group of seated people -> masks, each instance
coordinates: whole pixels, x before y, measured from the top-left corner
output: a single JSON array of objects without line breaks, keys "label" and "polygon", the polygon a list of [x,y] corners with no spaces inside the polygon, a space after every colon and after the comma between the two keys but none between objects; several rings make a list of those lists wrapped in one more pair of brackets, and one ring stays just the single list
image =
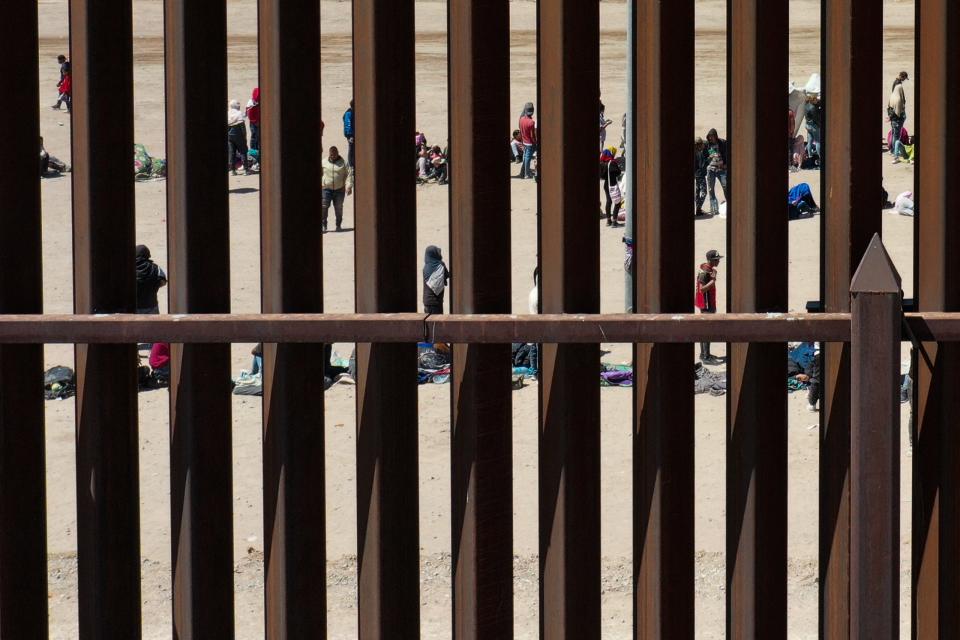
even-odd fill
[{"label": "group of seated people", "polygon": [[421,132],[415,132],[415,139],[417,178],[418,183],[425,183],[432,179],[439,184],[447,184],[449,179],[449,166],[447,158],[447,152],[437,145],[433,146],[428,145],[425,135]]}]

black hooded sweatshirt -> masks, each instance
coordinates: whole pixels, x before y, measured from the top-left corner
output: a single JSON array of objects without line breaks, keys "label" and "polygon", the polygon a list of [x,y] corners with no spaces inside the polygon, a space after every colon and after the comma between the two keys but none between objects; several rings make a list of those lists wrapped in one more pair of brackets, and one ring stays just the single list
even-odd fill
[{"label": "black hooded sweatshirt", "polygon": [[149,249],[143,245],[137,245],[136,250],[136,276],[137,310],[153,309],[158,306],[158,289],[167,283],[166,276],[162,269],[152,261]]}]

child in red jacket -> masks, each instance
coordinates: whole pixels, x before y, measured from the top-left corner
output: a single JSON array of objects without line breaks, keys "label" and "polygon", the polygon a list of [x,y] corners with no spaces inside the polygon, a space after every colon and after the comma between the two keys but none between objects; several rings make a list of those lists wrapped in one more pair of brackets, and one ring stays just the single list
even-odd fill
[{"label": "child in red jacket", "polygon": [[72,108],[72,76],[69,69],[63,72],[63,77],[57,86],[60,93],[57,104],[52,107],[56,110],[59,110],[59,106],[61,102],[66,104],[68,112],[71,112]]}]

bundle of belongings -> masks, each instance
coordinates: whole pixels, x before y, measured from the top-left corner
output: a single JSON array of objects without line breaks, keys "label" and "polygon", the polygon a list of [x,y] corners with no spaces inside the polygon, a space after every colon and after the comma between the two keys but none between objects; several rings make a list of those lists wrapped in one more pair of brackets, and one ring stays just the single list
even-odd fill
[{"label": "bundle of belongings", "polygon": [[151,157],[147,151],[145,146],[141,144],[134,144],[134,164],[135,180],[146,180],[158,178],[165,178],[167,173],[166,160]]},{"label": "bundle of belongings", "polygon": [[452,353],[449,346],[443,343],[418,343],[418,384],[444,384],[449,382],[452,366]]},{"label": "bundle of belongings", "polygon": [[46,400],[65,399],[76,395],[76,381],[74,372],[71,368],[63,366],[55,366],[48,370],[44,374],[44,396]]},{"label": "bundle of belongings", "polygon": [[249,167],[248,172],[259,172],[260,168],[260,150],[256,149],[249,149],[247,153],[247,164]]},{"label": "bundle of belongings", "polygon": [[[524,387],[524,383],[525,379],[534,377],[538,374],[539,356],[539,349],[537,343],[512,343],[512,386],[514,390],[518,390]],[[534,291],[539,291],[536,283],[533,291],[531,293],[531,300],[533,299]]]},{"label": "bundle of belongings", "polygon": [[695,378],[694,387],[695,394],[699,394],[708,393],[714,396],[721,396],[725,394],[727,389],[726,371],[716,372],[706,368],[699,361],[695,365],[694,378]]},{"label": "bundle of belongings", "polygon": [[788,392],[806,390],[814,385],[818,385],[820,376],[819,357],[819,352],[814,342],[805,342],[791,346],[788,352],[787,373],[787,382]]}]

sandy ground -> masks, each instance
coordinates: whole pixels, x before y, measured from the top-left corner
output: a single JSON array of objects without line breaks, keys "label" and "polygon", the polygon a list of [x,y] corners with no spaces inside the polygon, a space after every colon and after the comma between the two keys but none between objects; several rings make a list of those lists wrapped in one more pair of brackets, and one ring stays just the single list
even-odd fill
[{"label": "sandy ground", "polygon": [[[450,636],[449,385],[420,388],[420,505],[422,634],[426,639]],[[630,439],[632,392],[611,387],[602,391],[603,531],[603,637],[630,638],[632,586]],[[144,637],[170,637],[170,530],[169,521],[168,392],[160,391],[140,395],[140,449]],[[330,638],[350,638],[356,635],[354,439],[355,390],[337,385],[327,395],[326,407]],[[724,624],[725,399],[699,396],[697,400],[696,456],[697,638],[721,638]],[[817,621],[817,497],[818,432],[815,415],[804,411],[805,397],[789,397],[789,637],[815,638]],[[237,638],[262,637],[261,399],[234,397],[234,529]],[[47,403],[48,505],[52,638],[76,637],[74,402]],[[535,383],[514,394],[515,592],[517,637],[530,638],[537,635],[536,484],[537,391]],[[158,156],[164,157],[162,3],[158,0],[134,0],[136,138]],[[446,143],[446,3],[421,1],[417,6],[418,124],[431,142]],[[696,130],[690,134],[704,135],[710,126],[725,131],[725,5],[721,0],[697,0]],[[233,312],[259,312],[259,264],[258,177],[230,178]],[[70,178],[43,181],[45,308],[50,313],[72,311]],[[338,121],[351,96],[350,4],[343,2],[323,2],[323,117],[327,124],[327,144],[343,144]],[[67,1],[40,0],[42,128],[50,152],[69,161],[70,122],[66,113],[50,111],[58,71],[55,56],[67,49]],[[513,184],[513,310],[524,314],[535,258],[535,191],[533,182],[514,180]],[[257,80],[256,7],[254,0],[229,0],[230,97],[245,101]],[[619,3],[602,2],[601,93],[615,122],[625,109],[625,6]],[[818,218],[790,223],[790,308],[797,311],[817,295],[819,272]],[[535,3],[512,2],[512,112],[535,97]],[[353,233],[324,236],[324,287],[328,312],[353,311]],[[791,78],[802,85],[819,64],[819,3],[812,0],[792,0]],[[166,265],[165,181],[137,184],[137,242],[149,245],[158,263]],[[913,74],[913,2],[886,3],[885,79],[890,81],[901,68]],[[448,188],[430,185],[418,188],[418,246],[446,245],[448,236]],[[602,311],[624,310],[621,232],[603,229],[601,236]],[[885,239],[910,296],[912,288],[912,219],[884,214]],[[725,249],[725,220],[697,222],[697,255],[710,248]],[[886,185],[892,196],[913,186],[913,166],[885,164]],[[904,434],[903,513],[904,569],[909,568],[909,451]],[[47,347],[47,366],[73,363],[72,347]],[[629,361],[628,345],[603,345],[608,363]],[[233,348],[233,371],[248,366],[250,344]],[[791,184],[806,181],[819,193],[819,173],[806,171],[790,175]],[[909,581],[904,573],[902,619],[908,619]],[[346,228],[353,227],[352,198],[347,200]],[[503,122],[505,147],[513,123]],[[349,354],[350,344],[334,347],[341,354]],[[609,136],[616,142],[620,134],[616,125]],[[911,106],[913,83],[906,85]]]}]

